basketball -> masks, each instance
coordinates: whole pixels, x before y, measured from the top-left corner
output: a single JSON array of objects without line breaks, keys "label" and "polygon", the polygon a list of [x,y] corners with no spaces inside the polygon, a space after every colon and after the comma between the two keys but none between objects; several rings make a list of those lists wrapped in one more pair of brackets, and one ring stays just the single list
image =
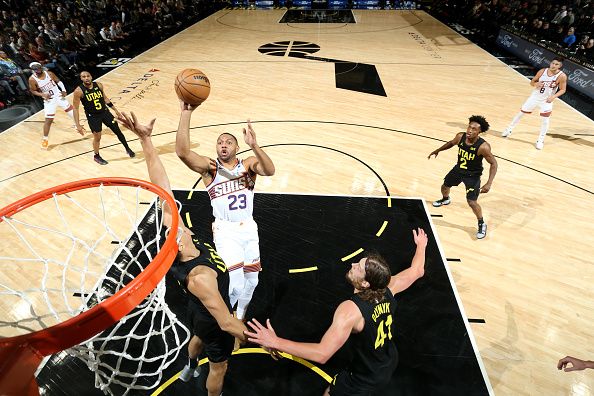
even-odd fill
[{"label": "basketball", "polygon": [[174,85],[177,96],[184,102],[191,105],[198,105],[207,99],[210,93],[210,82],[207,76],[201,71],[197,69],[185,69],[177,75]]}]

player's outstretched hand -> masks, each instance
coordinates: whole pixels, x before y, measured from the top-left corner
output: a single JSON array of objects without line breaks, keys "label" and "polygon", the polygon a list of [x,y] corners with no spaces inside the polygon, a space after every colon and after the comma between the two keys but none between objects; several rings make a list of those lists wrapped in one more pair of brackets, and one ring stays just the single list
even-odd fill
[{"label": "player's outstretched hand", "polygon": [[425,248],[428,242],[428,237],[424,230],[420,227],[416,229],[418,230],[412,229],[413,234],[413,238],[416,245]]},{"label": "player's outstretched hand", "polygon": [[180,103],[180,108],[182,112],[187,111],[191,112],[195,110],[201,104],[195,105],[191,105],[187,103],[180,99],[179,101]]},{"label": "player's outstretched hand", "polygon": [[243,127],[243,134],[245,143],[251,148],[255,145],[257,145],[256,136],[255,132],[251,124],[251,122],[249,118],[247,121],[247,129]]},{"label": "player's outstretched hand", "polygon": [[247,323],[253,331],[245,331],[245,335],[248,336],[248,340],[258,344],[265,348],[272,349],[276,349],[277,340],[278,338],[271,324],[269,319],[266,320],[267,327],[265,327],[254,318]]},{"label": "player's outstretched hand", "polygon": [[136,115],[132,111],[129,116],[127,113],[123,112],[119,118],[118,116],[118,121],[127,128],[134,132],[139,138],[146,138],[150,137],[153,129],[154,124],[156,120],[154,117],[147,125],[141,125],[137,119]]},{"label": "player's outstretched hand", "polygon": [[435,151],[431,152],[427,158],[430,159],[431,159],[431,156],[434,155],[436,159],[436,156],[437,158],[439,152],[438,151]]},{"label": "player's outstretched hand", "polygon": [[[560,359],[557,365],[558,370],[562,370],[562,369],[566,372],[582,370],[588,368],[587,362],[583,360],[571,356],[567,356],[561,359]],[[568,365],[571,364],[571,367]]]},{"label": "player's outstretched hand", "polygon": [[84,127],[82,126],[78,126],[80,127],[76,127],[78,133],[82,136],[84,136],[85,132],[86,132]]}]

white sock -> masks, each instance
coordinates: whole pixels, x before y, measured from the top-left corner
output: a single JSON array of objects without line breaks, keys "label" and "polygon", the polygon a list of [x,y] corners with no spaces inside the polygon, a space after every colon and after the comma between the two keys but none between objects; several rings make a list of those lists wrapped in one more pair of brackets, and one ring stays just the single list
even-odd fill
[{"label": "white sock", "polygon": [[229,296],[232,309],[238,301],[243,291],[245,282],[244,276],[244,272],[242,267],[231,271],[229,271],[229,276],[230,280],[229,285]]},{"label": "white sock", "polygon": [[42,139],[46,141],[48,140],[48,136],[43,136]]},{"label": "white sock", "polygon": [[547,117],[541,116],[541,127],[539,136],[538,141],[544,142],[544,140],[549,128],[549,124],[550,122],[549,117]]},{"label": "white sock", "polygon": [[245,273],[245,280],[243,292],[239,298],[236,313],[237,311],[237,318],[241,320],[245,318],[246,311],[249,304],[251,300],[256,287],[258,284],[258,278],[259,272],[258,271],[252,272]]},{"label": "white sock", "polygon": [[525,113],[524,113],[520,111],[520,112],[517,113],[512,120],[508,128],[511,129],[513,129],[518,123]]}]

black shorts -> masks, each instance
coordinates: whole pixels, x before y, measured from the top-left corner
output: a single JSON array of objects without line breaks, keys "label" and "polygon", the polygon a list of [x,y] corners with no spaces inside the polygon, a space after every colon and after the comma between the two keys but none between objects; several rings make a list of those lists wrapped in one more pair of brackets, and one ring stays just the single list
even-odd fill
[{"label": "black shorts", "polygon": [[371,396],[374,389],[368,386],[369,385],[362,384],[358,381],[348,372],[344,370],[336,374],[330,386],[329,392],[330,396]]},{"label": "black shorts", "polygon": [[111,129],[118,126],[117,122],[110,111],[107,110],[97,114],[87,114],[87,121],[90,129],[93,133],[97,133],[102,131],[102,124],[104,124]]},{"label": "black shorts", "polygon": [[197,310],[196,305],[190,300],[188,307],[188,317],[190,318],[191,330],[193,334],[200,338],[204,345],[204,350],[210,362],[217,363],[226,361],[231,355],[233,351],[235,341],[232,335],[222,330],[212,316],[204,314]]},{"label": "black shorts", "polygon": [[444,177],[444,185],[448,187],[457,186],[462,182],[463,182],[466,188],[466,196],[467,200],[476,201],[478,198],[480,191],[480,175],[470,175],[468,176],[463,174],[455,167]]}]

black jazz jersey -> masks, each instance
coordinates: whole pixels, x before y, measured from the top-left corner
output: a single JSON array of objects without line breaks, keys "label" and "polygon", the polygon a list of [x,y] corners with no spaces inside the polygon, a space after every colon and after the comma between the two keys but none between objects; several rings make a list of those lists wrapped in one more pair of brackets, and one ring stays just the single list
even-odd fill
[{"label": "black jazz jersey", "polygon": [[92,82],[92,86],[88,89],[83,83],[79,86],[82,90],[83,94],[81,98],[81,102],[84,108],[87,115],[93,115],[102,113],[106,111],[107,109],[104,96],[102,91],[96,82]]},{"label": "black jazz jersey", "polygon": [[371,303],[362,299],[356,294],[350,298],[358,307],[365,321],[364,328],[360,333],[352,334],[350,338],[354,356],[348,370],[357,381],[365,386],[373,387],[383,382],[390,377],[397,363],[397,350],[393,340],[394,334],[394,321],[396,302],[390,290],[386,289],[384,300],[378,303]]},{"label": "black jazz jersey", "polygon": [[195,246],[201,254],[195,258],[185,262],[176,261],[170,269],[176,279],[185,287],[188,294],[195,304],[199,314],[203,317],[214,319],[210,313],[200,300],[187,289],[187,277],[191,270],[197,266],[202,265],[210,268],[217,273],[217,278],[218,290],[231,313],[231,307],[229,297],[229,275],[225,264],[212,245],[201,241],[194,237],[192,239]]},{"label": "black jazz jersey", "polygon": [[457,170],[464,176],[481,176],[483,169],[482,161],[484,156],[478,154],[479,147],[486,141],[484,139],[479,137],[475,143],[471,145],[466,145],[466,135],[463,134],[458,145],[458,160],[456,166]]}]

